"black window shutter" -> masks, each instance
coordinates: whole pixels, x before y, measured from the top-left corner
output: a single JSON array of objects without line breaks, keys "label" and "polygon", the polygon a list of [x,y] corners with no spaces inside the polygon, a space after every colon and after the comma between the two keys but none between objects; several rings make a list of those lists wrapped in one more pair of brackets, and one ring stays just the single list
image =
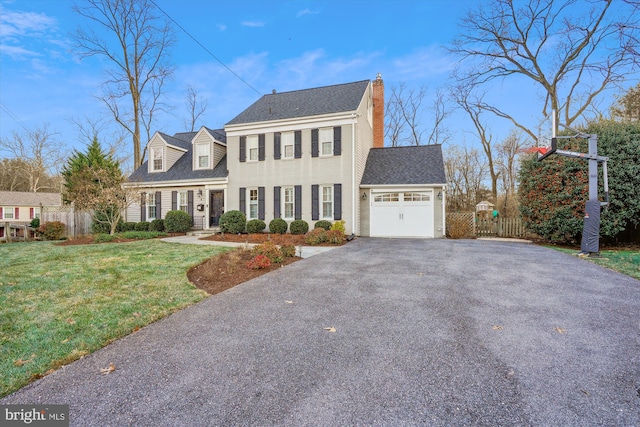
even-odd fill
[{"label": "black window shutter", "polygon": [[265,134],[259,134],[258,139],[258,160],[260,161],[264,161],[265,159]]},{"label": "black window shutter", "polygon": [[266,219],[265,218],[265,187],[258,187],[258,218],[262,220]]},{"label": "black window shutter", "polygon": [[274,159],[280,159],[281,157],[281,133],[279,132],[275,132],[274,135]]},{"label": "black window shutter", "polygon": [[171,195],[172,205],[172,210],[177,210],[177,202],[178,192],[176,191],[172,191],[172,197]]},{"label": "black window shutter", "polygon": [[312,220],[315,220],[314,221],[319,219],[319,185],[312,185]]},{"label": "black window shutter", "polygon": [[301,220],[302,218],[302,186],[297,184],[294,188],[295,203],[294,205],[295,215],[295,219],[297,220]]},{"label": "black window shutter", "polygon": [[294,132],[294,158],[300,158],[302,157],[301,144],[302,138],[302,134],[301,130],[299,130]]},{"label": "black window shutter", "polygon": [[239,161],[241,162],[245,162],[246,160],[246,136],[241,136],[240,138],[240,142]]},{"label": "black window shutter", "polygon": [[334,184],[334,220],[341,220],[342,218],[342,199],[341,184]]},{"label": "black window shutter", "polygon": [[156,190],[155,195],[156,217],[156,218],[160,219],[161,217],[161,192]]},{"label": "black window shutter", "polygon": [[319,130],[317,129],[312,129],[311,132],[311,151],[312,157],[318,157],[319,155]]},{"label": "black window shutter", "polygon": [[192,224],[193,226],[194,220],[194,194],[193,190],[188,190],[188,207],[187,205],[188,213],[191,218]]},{"label": "black window shutter", "polygon": [[147,221],[146,220],[146,193],[142,192],[144,193],[141,193],[141,222]]},{"label": "black window shutter", "polygon": [[281,214],[280,211],[280,207],[281,187],[279,186],[275,186],[274,189],[274,219],[276,218],[280,218]]},{"label": "black window shutter", "polygon": [[246,188],[242,187],[239,190],[239,209],[241,212],[246,214]]},{"label": "black window shutter", "polygon": [[334,127],[334,136],[333,149],[333,153],[336,157],[337,156],[341,155],[341,128],[341,126]]}]

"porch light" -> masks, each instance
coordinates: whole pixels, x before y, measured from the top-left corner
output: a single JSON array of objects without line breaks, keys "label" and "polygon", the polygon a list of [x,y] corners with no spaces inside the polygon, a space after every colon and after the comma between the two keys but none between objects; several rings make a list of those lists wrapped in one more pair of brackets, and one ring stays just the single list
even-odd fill
[{"label": "porch light", "polygon": [[203,193],[202,189],[199,189],[198,192],[198,196],[201,197],[202,197]]},{"label": "porch light", "polygon": [[366,200],[367,199],[367,195],[366,192],[363,192],[362,197],[363,200]]},{"label": "porch light", "polygon": [[441,191],[437,194],[437,196],[438,200],[442,201],[443,197],[443,195]]}]

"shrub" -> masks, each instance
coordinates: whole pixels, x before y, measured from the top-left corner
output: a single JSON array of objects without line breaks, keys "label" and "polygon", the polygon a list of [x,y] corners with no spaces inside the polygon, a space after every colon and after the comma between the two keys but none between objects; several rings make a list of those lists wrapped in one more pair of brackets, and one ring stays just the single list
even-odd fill
[{"label": "shrub", "polygon": [[219,222],[220,230],[227,233],[238,234],[244,232],[246,227],[246,215],[238,210],[232,210],[222,214]]},{"label": "shrub", "polygon": [[271,263],[270,259],[267,256],[263,255],[256,255],[255,257],[250,260],[247,264],[247,267],[251,269],[262,269],[270,267]]},{"label": "shrub", "polygon": [[[103,210],[96,210],[93,215],[93,222],[91,228],[91,233],[96,234],[105,233],[110,234],[111,230],[111,226],[109,222],[111,216]],[[123,222],[121,219],[116,226],[116,231],[122,226]]]},{"label": "shrub", "polygon": [[324,228],[320,227],[308,232],[305,236],[305,243],[311,245],[316,245],[327,241],[327,232]]},{"label": "shrub", "polygon": [[165,217],[164,222],[165,231],[171,233],[184,233],[190,230],[192,224],[192,220],[190,215],[186,212],[181,210],[172,210],[167,213]]},{"label": "shrub", "polygon": [[249,221],[248,221],[246,225],[246,231],[249,233],[262,233],[266,227],[266,226],[265,222],[259,219],[253,219]]},{"label": "shrub", "polygon": [[45,240],[60,240],[65,229],[65,225],[61,222],[57,221],[53,221],[51,222],[47,222],[41,225],[38,230],[42,235]]},{"label": "shrub", "polygon": [[164,220],[159,218],[151,221],[150,228],[149,226],[149,231],[163,232],[165,229]]},{"label": "shrub", "polygon": [[111,242],[118,238],[117,234],[111,235],[107,233],[101,233],[99,234],[94,235],[94,243],[104,243]]},{"label": "shrub", "polygon": [[326,232],[326,241],[331,244],[340,244],[345,240],[345,236],[344,233],[338,230],[332,230]]},{"label": "shrub", "polygon": [[150,223],[146,221],[137,222],[134,228],[135,231],[149,231]]},{"label": "shrub", "polygon": [[337,221],[331,226],[331,230],[335,230],[340,231],[344,236],[345,230],[345,222],[344,220],[341,220]]},{"label": "shrub", "polygon": [[132,231],[136,230],[135,229],[136,223],[134,222],[123,222],[121,228],[120,227],[121,232]]},{"label": "shrub", "polygon": [[32,219],[29,226],[32,228],[39,228],[40,224],[40,220],[39,218],[36,218]]},{"label": "shrub", "polygon": [[325,229],[327,231],[331,229],[332,224],[330,221],[324,220],[320,220],[316,222],[314,226],[314,229],[321,228]]},{"label": "shrub", "polygon": [[167,236],[167,233],[163,232],[155,231],[126,231],[128,232],[119,233],[118,236],[123,238],[141,240]]},{"label": "shrub", "polygon": [[278,234],[285,234],[287,230],[288,226],[287,222],[281,218],[274,218],[269,224],[269,229],[271,233]]},{"label": "shrub", "polygon": [[296,253],[296,249],[294,245],[292,244],[285,244],[280,247],[281,254],[285,257],[294,257]]},{"label": "shrub", "polygon": [[262,255],[267,256],[271,263],[281,263],[283,260],[283,255],[280,249],[273,243],[273,242],[269,241],[262,244],[255,246],[252,251],[252,255]]},{"label": "shrub", "polygon": [[307,222],[303,220],[294,220],[290,225],[290,230],[291,234],[299,235],[308,233],[309,227],[309,226]]}]

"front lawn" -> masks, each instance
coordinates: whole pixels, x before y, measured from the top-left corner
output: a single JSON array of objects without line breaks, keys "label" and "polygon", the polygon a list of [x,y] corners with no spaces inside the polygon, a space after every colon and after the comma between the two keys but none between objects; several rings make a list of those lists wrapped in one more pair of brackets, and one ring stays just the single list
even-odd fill
[{"label": "front lawn", "polygon": [[73,246],[57,246],[49,242],[18,243],[0,245],[0,397],[7,395],[33,380],[167,315],[205,298],[207,294],[189,283],[186,274],[188,268],[226,249],[222,247],[174,244],[153,240],[127,243]]},{"label": "front lawn", "polygon": [[[601,258],[587,257],[586,259],[600,265],[611,269],[640,280],[640,251],[626,250],[600,250]],[[555,247],[556,246],[549,246],[552,248],[570,254],[576,254],[578,250]]]}]

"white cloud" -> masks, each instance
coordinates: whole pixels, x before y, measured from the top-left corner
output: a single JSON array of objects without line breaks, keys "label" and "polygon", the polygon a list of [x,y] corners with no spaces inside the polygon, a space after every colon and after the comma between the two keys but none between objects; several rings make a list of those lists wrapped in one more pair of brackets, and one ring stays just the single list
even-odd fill
[{"label": "white cloud", "polygon": [[296,18],[299,18],[306,15],[316,14],[320,13],[317,11],[313,11],[309,9],[305,9],[300,11],[299,11],[296,16]]},{"label": "white cloud", "polygon": [[257,21],[244,21],[240,24],[243,26],[252,27],[263,27],[265,24],[263,22]]},{"label": "white cloud", "polygon": [[8,11],[4,8],[0,8],[0,37],[27,36],[35,36],[54,29],[58,26],[56,19],[41,13],[15,11]]},{"label": "white cloud", "polygon": [[33,51],[27,49],[19,46],[12,46],[4,44],[0,44],[0,55],[5,55],[10,57],[14,59],[19,59],[27,57],[31,57],[40,56],[40,53]]},{"label": "white cloud", "polygon": [[[391,58],[386,68],[385,73],[390,74],[394,80],[402,81],[421,80],[448,75],[453,69],[455,65],[455,59],[451,57],[438,46],[428,46],[426,47],[420,47],[408,54],[395,58]],[[390,63],[391,67],[387,67]]]}]

